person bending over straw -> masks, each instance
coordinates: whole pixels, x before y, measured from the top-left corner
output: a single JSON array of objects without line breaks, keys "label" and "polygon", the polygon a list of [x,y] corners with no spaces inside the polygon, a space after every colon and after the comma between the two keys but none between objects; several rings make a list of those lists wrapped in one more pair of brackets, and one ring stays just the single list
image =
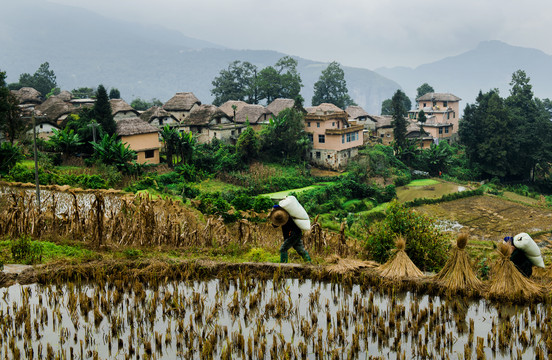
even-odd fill
[{"label": "person bending over straw", "polygon": [[311,259],[308,253],[303,246],[302,237],[302,231],[296,224],[286,210],[278,205],[275,205],[270,213],[269,217],[272,221],[272,225],[274,228],[281,226],[283,235],[284,241],[280,248],[280,263],[288,263],[288,251],[292,246],[305,261],[310,263]]},{"label": "person bending over straw", "polygon": [[516,267],[525,277],[529,278],[532,274],[532,268],[533,264],[527,255],[523,250],[516,247],[514,243],[514,239],[511,235],[504,238],[504,242],[511,246],[512,252],[509,259],[513,262]]}]

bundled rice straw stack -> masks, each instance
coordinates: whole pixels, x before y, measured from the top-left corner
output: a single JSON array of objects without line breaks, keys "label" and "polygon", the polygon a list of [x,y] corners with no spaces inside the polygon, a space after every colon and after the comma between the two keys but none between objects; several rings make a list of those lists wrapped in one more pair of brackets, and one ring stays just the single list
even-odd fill
[{"label": "bundled rice straw stack", "polygon": [[338,274],[342,275],[351,272],[355,272],[363,268],[374,268],[378,265],[376,262],[368,261],[364,261],[353,259],[344,259],[336,255],[329,260],[332,264],[327,266],[327,271],[331,274]]},{"label": "bundled rice straw stack", "polygon": [[380,275],[383,277],[394,280],[410,278],[419,278],[424,276],[423,272],[413,263],[406,253],[405,250],[406,240],[401,236],[397,236],[395,254],[384,264],[379,267]]},{"label": "bundled rice straw stack", "polygon": [[510,259],[511,247],[507,244],[499,242],[498,249],[500,255],[492,270],[489,291],[489,297],[494,299],[523,300],[529,300],[535,297],[541,296],[543,290],[542,286],[523,276],[517,269]]},{"label": "bundled rice straw stack", "polygon": [[468,255],[465,250],[468,240],[468,234],[464,233],[458,236],[457,241],[457,246],[453,248],[452,255],[439,273],[435,277],[439,284],[454,292],[463,291],[471,291],[473,290],[480,291],[482,287],[482,282],[477,277],[470,263]]}]

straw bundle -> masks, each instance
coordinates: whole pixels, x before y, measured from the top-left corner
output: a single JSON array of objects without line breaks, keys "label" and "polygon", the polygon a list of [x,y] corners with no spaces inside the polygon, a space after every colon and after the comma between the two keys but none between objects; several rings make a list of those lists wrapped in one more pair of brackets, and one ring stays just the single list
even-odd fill
[{"label": "straw bundle", "polygon": [[510,259],[511,249],[509,245],[501,242],[498,246],[499,258],[495,264],[492,271],[488,296],[491,298],[498,299],[519,300],[529,300],[542,295],[543,290],[542,286],[527,278],[520,273]]},{"label": "straw bundle", "polygon": [[457,246],[453,248],[452,255],[442,269],[436,276],[436,280],[444,287],[454,292],[476,290],[481,291],[482,283],[477,277],[470,263],[468,255],[465,250],[468,239],[468,234],[463,233],[458,236],[457,241]]},{"label": "straw bundle", "polygon": [[354,272],[362,268],[375,268],[378,264],[375,262],[369,261],[365,261],[354,259],[345,259],[336,255],[327,261],[333,263],[327,266],[327,271],[331,274],[337,274],[342,275],[350,272]]},{"label": "straw bundle", "polygon": [[419,278],[424,276],[423,272],[412,262],[405,251],[406,240],[401,236],[397,236],[395,254],[384,264],[378,268],[381,276],[392,280],[407,278]]}]

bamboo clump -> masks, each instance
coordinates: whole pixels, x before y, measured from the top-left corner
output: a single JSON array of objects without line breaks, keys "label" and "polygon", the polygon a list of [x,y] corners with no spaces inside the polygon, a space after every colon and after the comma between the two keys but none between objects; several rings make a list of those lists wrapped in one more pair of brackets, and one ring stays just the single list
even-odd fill
[{"label": "bamboo clump", "polygon": [[489,298],[499,300],[528,301],[540,298],[543,292],[543,287],[520,273],[510,259],[511,249],[509,245],[501,242],[498,246],[499,258],[492,269],[488,294]]},{"label": "bamboo clump", "polygon": [[414,264],[405,251],[406,241],[400,234],[396,239],[396,246],[395,253],[385,264],[381,265],[378,269],[382,277],[393,280],[406,279],[420,278],[424,276],[423,272]]},{"label": "bamboo clump", "polygon": [[453,292],[466,291],[480,291],[483,284],[477,277],[469,260],[469,256],[465,250],[468,240],[468,234],[464,233],[458,235],[456,247],[453,247],[452,254],[440,272],[435,277],[438,283],[447,289]]}]

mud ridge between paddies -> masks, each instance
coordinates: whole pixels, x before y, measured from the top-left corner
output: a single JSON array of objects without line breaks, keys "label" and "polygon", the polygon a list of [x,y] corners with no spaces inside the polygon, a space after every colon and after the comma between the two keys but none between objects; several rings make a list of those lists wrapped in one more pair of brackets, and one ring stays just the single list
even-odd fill
[{"label": "mud ridge between paddies", "polygon": [[499,299],[487,297],[489,281],[485,281],[481,290],[459,291],[451,292],[435,281],[434,274],[425,274],[423,278],[413,279],[390,280],[379,276],[379,263],[340,258],[328,265],[257,263],[252,262],[234,263],[206,260],[170,261],[160,260],[105,260],[76,264],[61,262],[30,267],[19,273],[0,272],[0,287],[6,287],[18,283],[22,285],[36,283],[43,285],[56,285],[70,282],[82,284],[90,283],[115,284],[132,287],[137,281],[154,287],[177,281],[194,281],[216,279],[223,281],[234,281],[252,278],[277,282],[286,278],[307,279],[332,283],[338,283],[342,286],[350,287],[357,285],[364,289],[370,288],[385,292],[407,291],[419,294],[450,297],[459,296],[472,299],[486,298],[492,301],[515,303],[526,305],[537,303],[551,303],[550,275],[548,270],[536,271],[532,279],[543,287],[543,292],[530,298],[522,298],[515,296]]}]

